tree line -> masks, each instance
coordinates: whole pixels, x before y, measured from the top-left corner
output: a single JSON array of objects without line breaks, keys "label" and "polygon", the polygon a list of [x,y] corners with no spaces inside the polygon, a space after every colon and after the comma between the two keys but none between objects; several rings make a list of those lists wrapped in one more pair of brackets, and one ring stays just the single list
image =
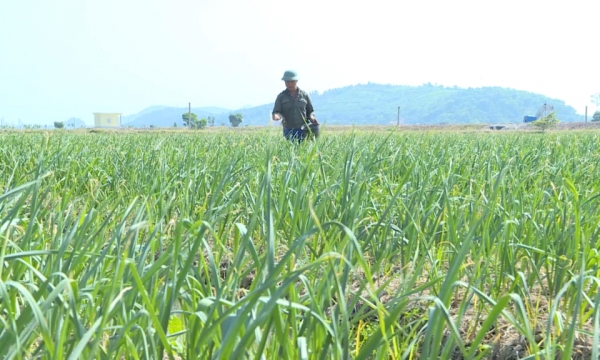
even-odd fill
[{"label": "tree line", "polygon": [[[190,112],[185,112],[182,116],[184,127],[188,127],[194,129],[202,129],[209,125],[210,126],[214,126],[216,117],[212,116],[209,116],[198,119],[197,114]],[[235,114],[229,114],[229,120],[232,127],[237,127],[243,122],[243,116],[240,112]],[[177,127],[176,121],[172,126]]]}]

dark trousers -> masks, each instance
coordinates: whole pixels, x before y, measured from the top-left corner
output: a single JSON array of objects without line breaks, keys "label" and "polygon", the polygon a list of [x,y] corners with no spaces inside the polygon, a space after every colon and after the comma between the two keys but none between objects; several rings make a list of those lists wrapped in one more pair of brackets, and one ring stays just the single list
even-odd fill
[{"label": "dark trousers", "polygon": [[290,129],[284,128],[283,130],[283,134],[286,139],[292,141],[300,142],[306,138],[305,134],[302,130],[301,128]]}]

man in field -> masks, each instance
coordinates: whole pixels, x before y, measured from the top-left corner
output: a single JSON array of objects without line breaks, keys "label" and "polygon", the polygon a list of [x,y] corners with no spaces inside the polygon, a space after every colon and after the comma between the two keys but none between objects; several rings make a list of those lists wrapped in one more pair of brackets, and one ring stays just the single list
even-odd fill
[{"label": "man in field", "polygon": [[305,139],[307,132],[302,130],[303,126],[309,129],[309,124],[306,120],[315,125],[319,125],[314,113],[313,106],[309,94],[297,87],[298,76],[296,72],[292,70],[288,70],[284,72],[282,79],[285,83],[286,89],[277,96],[272,113],[272,119],[276,121],[282,120],[283,130],[283,134],[286,139],[291,140],[301,141]]}]

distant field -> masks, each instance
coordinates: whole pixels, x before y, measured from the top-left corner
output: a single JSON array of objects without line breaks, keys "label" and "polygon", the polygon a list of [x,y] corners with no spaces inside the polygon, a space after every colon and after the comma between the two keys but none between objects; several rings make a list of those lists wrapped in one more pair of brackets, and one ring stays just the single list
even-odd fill
[{"label": "distant field", "polygon": [[[334,125],[322,124],[323,131],[332,133],[363,132],[373,133],[386,132],[498,132],[502,133],[511,132],[539,132],[539,129],[528,123],[484,124],[479,123],[475,124],[403,124],[399,126],[393,125]],[[142,133],[201,133],[252,133],[261,132],[278,133],[282,131],[280,123],[275,122],[270,126],[247,126],[243,125],[236,128],[228,126],[209,126],[200,130],[192,130],[181,127],[133,128],[126,127],[113,129],[107,128],[86,128],[70,130],[62,129],[40,129],[30,130],[0,129],[0,133],[19,132],[35,133],[47,131],[51,132],[88,133],[117,133],[121,134]],[[563,122],[558,124],[556,128],[548,130],[549,132],[566,131],[585,131],[590,132],[600,130],[600,122]],[[506,126],[500,130],[489,128],[497,125]]]},{"label": "distant field", "polygon": [[424,359],[527,358],[598,358],[600,330],[600,252],[600,153],[598,132],[502,132],[506,136],[492,136],[480,126],[444,132],[372,131],[368,128],[327,132],[316,142],[295,146],[283,141],[279,128],[243,128],[224,131],[107,130],[0,132],[0,358],[45,359],[243,359]]}]

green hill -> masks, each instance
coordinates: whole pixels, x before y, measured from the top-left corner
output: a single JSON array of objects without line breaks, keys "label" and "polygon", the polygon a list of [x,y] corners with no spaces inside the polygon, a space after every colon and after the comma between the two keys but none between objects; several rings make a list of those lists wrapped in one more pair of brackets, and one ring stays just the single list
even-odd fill
[{"label": "green hill", "polygon": [[[453,123],[469,124],[480,123],[515,123],[522,122],[525,115],[534,115],[545,102],[553,106],[559,119],[566,122],[582,120],[582,116],[577,114],[573,107],[566,105],[564,101],[529,92],[497,87],[471,88],[446,87],[430,85],[416,86],[402,86],[374,84],[370,83],[328,90],[321,94],[312,93],[311,96],[317,116],[323,122],[329,124],[359,124],[363,125],[374,124],[386,125],[397,121],[398,106],[401,106],[401,121],[405,124],[430,124]],[[259,122],[264,123],[273,105],[270,104],[240,111],[247,123]]]},{"label": "green hill", "polygon": [[[140,113],[123,117],[123,126],[146,127],[152,126],[157,127],[173,127],[174,123],[179,127],[183,126],[182,114],[188,112],[188,108],[164,107],[151,107],[141,111]],[[197,115],[200,118],[211,116],[215,116],[221,114],[222,118],[226,119],[228,124],[228,113],[227,109],[212,107],[203,107],[199,108],[191,108],[191,111]],[[215,121],[215,125],[219,125],[220,121]],[[227,113],[227,116],[222,115]]]},{"label": "green hill", "polygon": [[65,121],[64,122],[65,128],[69,129],[80,128],[85,128],[86,126],[86,124],[82,119],[78,118],[72,117]]},{"label": "green hill", "polygon": [[[573,107],[566,105],[564,101],[529,92],[506,88],[496,87],[470,88],[446,87],[428,84],[420,86],[404,86],[369,83],[332,89],[319,94],[315,92],[311,94],[317,117],[322,123],[340,125],[387,125],[396,123],[398,107],[401,106],[401,123],[406,124],[445,124],[510,123],[522,123],[524,115],[535,115],[539,108],[545,103],[553,106],[559,119],[564,122],[581,121],[583,116],[578,114]],[[204,107],[191,109],[200,117],[215,116],[215,126],[224,125],[229,127],[228,114],[240,112],[244,119],[241,126],[268,125],[273,103],[231,111],[224,109]],[[187,112],[187,108],[161,107],[144,111],[137,115],[130,116],[131,122],[122,121],[126,126],[147,127],[151,125],[158,127],[172,127],[174,122],[182,126],[181,113]],[[274,100],[277,94],[273,94]]]}]

